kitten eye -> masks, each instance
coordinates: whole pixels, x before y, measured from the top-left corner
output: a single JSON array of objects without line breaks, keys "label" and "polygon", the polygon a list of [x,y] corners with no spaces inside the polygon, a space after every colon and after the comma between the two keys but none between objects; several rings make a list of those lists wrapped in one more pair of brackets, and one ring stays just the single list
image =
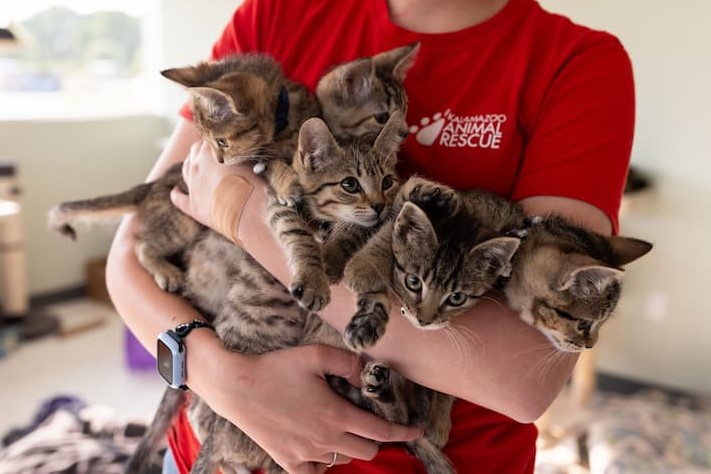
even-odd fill
[{"label": "kitten eye", "polygon": [[460,292],[455,292],[450,294],[446,301],[450,306],[459,306],[463,305],[467,298],[467,297],[464,293]]},{"label": "kitten eye", "polygon": [[419,277],[413,274],[408,274],[405,278],[405,284],[408,289],[414,292],[419,292],[422,288],[422,283]]},{"label": "kitten eye", "polygon": [[559,317],[573,321],[577,320],[578,319],[574,317],[570,314],[564,311],[560,310],[556,308],[552,308]]},{"label": "kitten eye", "polygon": [[388,120],[390,116],[390,114],[386,112],[382,113],[381,113],[374,115],[374,119],[375,119],[377,123],[382,125],[386,123]]},{"label": "kitten eye", "polygon": [[228,144],[227,140],[223,138],[219,138],[215,140],[219,148],[222,149],[228,148],[229,145]]},{"label": "kitten eye", "polygon": [[394,182],[392,176],[388,175],[383,178],[382,183],[382,189],[385,190],[389,189],[393,186]]},{"label": "kitten eye", "polygon": [[593,322],[589,321],[582,320],[578,322],[577,327],[579,331],[583,331],[586,332],[590,331]]},{"label": "kitten eye", "polygon": [[353,177],[349,177],[342,180],[340,184],[344,190],[350,193],[355,193],[359,191],[360,187],[359,183],[357,179]]}]

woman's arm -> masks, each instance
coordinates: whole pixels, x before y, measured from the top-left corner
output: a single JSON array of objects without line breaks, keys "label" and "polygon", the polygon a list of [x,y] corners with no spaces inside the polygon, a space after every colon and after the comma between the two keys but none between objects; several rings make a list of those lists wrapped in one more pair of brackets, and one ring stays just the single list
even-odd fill
[{"label": "woman's arm", "polygon": [[[205,399],[211,408],[243,429],[283,467],[290,472],[307,473],[318,472],[312,462],[329,463],[333,452],[340,452],[339,463],[347,463],[351,458],[370,459],[377,453],[377,444],[371,441],[405,441],[419,436],[419,429],[393,425],[359,409],[333,392],[325,381],[325,374],[340,375],[357,384],[360,370],[360,361],[355,355],[332,348],[312,346],[295,348],[255,357],[247,357],[224,349],[214,332],[207,330],[192,331],[185,341],[187,357],[187,382],[191,389]],[[155,355],[157,337],[161,332],[202,316],[180,297],[161,291],[137,260],[134,250],[134,231],[140,223],[135,217],[127,217],[119,228],[109,254],[107,268],[107,285],[113,302],[124,321],[145,347]],[[181,119],[164,151],[149,174],[149,180],[157,177],[172,164],[183,160],[200,138],[192,123]],[[231,171],[215,162],[222,173]],[[274,433],[273,426],[279,425],[281,431]],[[292,440],[286,446],[282,439]]]},{"label": "woman's arm", "polygon": [[[557,352],[540,333],[520,320],[503,301],[482,300],[469,314],[458,318],[459,331],[454,334],[443,331],[424,331],[416,329],[399,315],[399,309],[394,309],[384,337],[369,351],[369,355],[389,362],[406,376],[425,385],[476,403],[523,422],[536,420],[555,398],[568,378],[577,359],[576,355]],[[264,218],[266,200],[263,181],[243,167],[239,172],[255,189],[241,211],[237,234],[245,248],[280,281],[288,284],[290,276],[281,248]],[[538,215],[556,212],[598,232],[609,234],[612,226],[602,211],[584,202],[560,197],[533,197],[521,201],[526,213]],[[331,303],[320,314],[341,332],[355,311],[355,296],[343,286],[331,286]],[[214,179],[223,172],[211,163],[211,155],[208,150],[191,156],[193,179]],[[184,209],[191,208],[188,196],[174,194],[174,202]]]}]

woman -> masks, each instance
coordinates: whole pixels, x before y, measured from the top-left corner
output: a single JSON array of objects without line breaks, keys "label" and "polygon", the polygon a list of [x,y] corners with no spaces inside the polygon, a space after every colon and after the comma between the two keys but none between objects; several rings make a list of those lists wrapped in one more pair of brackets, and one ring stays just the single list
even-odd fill
[{"label": "woman", "polygon": [[[458,188],[485,188],[521,203],[527,213],[537,215],[556,212],[604,235],[616,230],[618,208],[630,154],[634,120],[634,95],[630,61],[617,39],[605,33],[593,31],[543,10],[532,0],[247,0],[237,11],[212,50],[214,59],[233,52],[269,52],[281,63],[287,75],[313,89],[319,77],[333,65],[420,40],[421,49],[405,83],[410,102],[408,121],[411,133],[401,155],[407,169]],[[217,412],[244,430],[290,473],[316,473],[336,463],[331,472],[386,473],[421,472],[416,460],[391,444],[379,449],[379,441],[402,441],[418,436],[417,429],[388,424],[336,397],[324,382],[324,373],[357,380],[361,362],[353,354],[326,347],[299,347],[251,358],[222,350],[213,332],[199,329],[186,338],[188,385]],[[368,354],[389,363],[410,379],[460,398],[452,411],[453,428],[446,451],[460,472],[495,473],[533,472],[536,431],[531,423],[548,407],[567,379],[577,358],[569,353],[543,372],[538,366],[553,349],[540,334],[499,303],[483,301],[459,321],[481,340],[462,351],[435,331],[418,331],[397,314],[392,316],[386,335]],[[288,269],[267,224],[263,222],[263,185],[246,168],[217,166],[185,114],[148,178],[155,178],[172,163],[188,158],[183,173],[191,190],[190,197],[173,192],[174,203],[183,210],[234,239],[284,283],[288,280]],[[134,258],[132,235],[135,218],[124,221],[112,246],[107,273],[110,293],[122,317],[146,347],[153,350],[158,333],[200,316],[179,298],[160,291]],[[181,472],[187,472],[198,448],[182,416],[172,429],[170,449]],[[342,287],[332,287],[332,303],[320,314],[341,331],[351,316],[355,297]],[[238,182],[245,204],[224,206],[213,193],[223,181]]]}]

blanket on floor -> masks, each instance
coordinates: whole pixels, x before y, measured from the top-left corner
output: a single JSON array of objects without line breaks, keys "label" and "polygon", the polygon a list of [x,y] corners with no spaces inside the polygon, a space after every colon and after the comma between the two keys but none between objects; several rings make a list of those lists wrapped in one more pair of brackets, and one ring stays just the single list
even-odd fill
[{"label": "blanket on floor", "polygon": [[[20,474],[116,474],[123,473],[125,463],[135,448],[146,428],[146,421],[124,420],[116,416],[110,408],[97,405],[87,405],[76,397],[53,397],[44,403],[30,424],[26,427],[16,429],[7,434],[3,440],[3,446],[0,450],[0,472]],[[145,472],[160,474],[160,466],[151,466]]]}]

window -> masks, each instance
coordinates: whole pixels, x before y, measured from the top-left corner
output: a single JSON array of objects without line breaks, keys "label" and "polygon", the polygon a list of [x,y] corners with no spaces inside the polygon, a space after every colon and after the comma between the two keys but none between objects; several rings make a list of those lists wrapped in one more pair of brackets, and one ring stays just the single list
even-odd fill
[{"label": "window", "polygon": [[9,29],[16,37],[17,42],[0,42],[0,119],[33,119],[76,118],[138,114],[148,112],[151,103],[146,72],[152,69],[145,66],[146,48],[143,32],[148,11],[154,2],[142,0],[24,0],[20,2],[4,2],[0,9],[0,27]]}]

